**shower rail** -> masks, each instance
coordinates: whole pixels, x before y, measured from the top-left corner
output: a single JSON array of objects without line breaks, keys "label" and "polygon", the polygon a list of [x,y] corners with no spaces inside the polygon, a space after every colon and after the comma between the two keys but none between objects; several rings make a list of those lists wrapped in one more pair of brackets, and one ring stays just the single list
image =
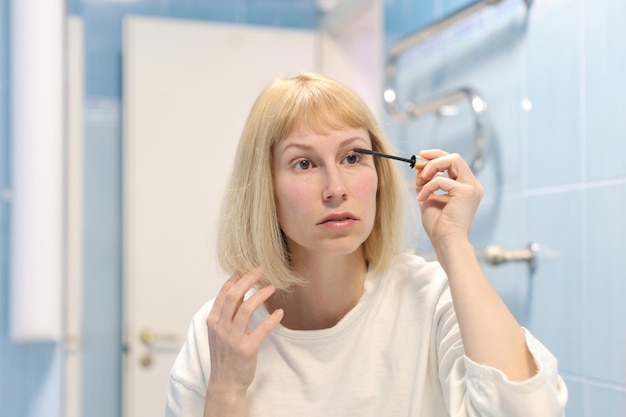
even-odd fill
[{"label": "shower rail", "polygon": [[[493,266],[497,266],[509,263],[526,263],[531,272],[535,271],[537,264],[537,259],[541,249],[539,243],[535,242],[530,242],[524,249],[507,249],[501,246],[495,245],[489,245],[480,251],[476,251],[476,256],[481,263],[487,264]],[[428,261],[436,261],[437,257],[435,252],[421,254],[421,257]]]},{"label": "shower rail", "polygon": [[[485,120],[486,102],[477,92],[469,88],[465,88],[418,103],[408,101],[401,106],[398,102],[398,95],[395,85],[398,59],[408,50],[420,43],[438,34],[471,16],[487,8],[501,3],[505,0],[478,0],[439,20],[397,41],[390,49],[385,68],[385,80],[386,86],[383,96],[386,110],[396,121],[404,121],[416,118],[423,114],[430,112],[437,112],[445,105],[451,105],[457,102],[465,100],[469,101],[475,122],[476,133],[474,154],[471,165],[473,172],[478,172],[483,167],[483,153],[486,140],[487,125]],[[525,3],[526,7],[530,7],[532,0],[520,0]]]},{"label": "shower rail", "polygon": [[424,114],[435,112],[442,114],[444,108],[464,100],[468,102],[473,116],[474,121],[475,141],[472,158],[469,164],[473,172],[476,173],[484,166],[484,157],[483,155],[487,139],[488,130],[487,115],[486,116],[487,105],[484,99],[474,90],[470,88],[461,88],[449,93],[440,95],[419,103],[407,102],[404,107],[403,112],[404,116],[409,119],[414,119],[419,117]]}]

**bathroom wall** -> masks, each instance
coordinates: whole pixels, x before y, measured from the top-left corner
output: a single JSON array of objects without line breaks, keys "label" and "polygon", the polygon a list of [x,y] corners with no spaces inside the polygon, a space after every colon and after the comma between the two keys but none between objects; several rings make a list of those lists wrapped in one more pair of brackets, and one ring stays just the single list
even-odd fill
[{"label": "bathroom wall", "polygon": [[[108,417],[120,415],[122,346],[121,341],[121,250],[121,92],[122,18],[129,14],[135,14],[227,22],[306,28],[315,28],[318,13],[313,1],[301,0],[286,2],[278,0],[235,0],[224,2],[161,0],[68,0],[68,13],[83,18],[85,29],[86,79],[85,116],[84,241],[83,336],[82,415],[93,417]],[[10,42],[10,0],[0,0],[0,402],[3,415],[21,417],[54,417],[62,415],[62,344],[13,344],[8,337],[8,304],[10,237],[10,207],[8,192],[10,188],[10,83],[9,64]]]},{"label": "bathroom wall", "polygon": [[[518,318],[556,354],[571,393],[567,417],[626,416],[626,278],[620,263],[626,249],[626,148],[623,98],[626,94],[626,5],[620,0],[536,0],[527,15],[520,0],[508,0],[494,11],[464,24],[407,54],[402,60],[399,79],[401,97],[418,100],[434,93],[468,85],[483,93],[489,107],[491,134],[485,168],[478,174],[487,191],[471,238],[479,249],[492,242],[514,249],[536,240],[542,247],[534,273],[521,264],[486,268],[488,274]],[[114,0],[69,0],[69,12],[84,18],[86,31],[85,210],[83,415],[92,417],[120,415],[121,320],[121,18],[130,13],[231,22],[314,28],[317,12],[312,1],[261,0],[234,0],[226,2],[159,0],[118,1]],[[61,416],[61,345],[12,345],[7,336],[10,209],[6,192],[10,187],[9,94],[9,0],[0,0],[0,403],[6,416]],[[466,154],[471,148],[467,109],[461,107],[457,116],[438,120],[432,116],[401,125],[388,121],[386,126],[400,149],[413,150],[437,145]],[[459,0],[386,0],[387,44],[464,4]]]},{"label": "bathroom wall", "polygon": [[[622,263],[626,249],[626,119],[623,114],[626,91],[626,4],[621,0],[535,0],[527,13],[522,0],[509,0],[415,47],[401,58],[398,81],[401,100],[421,101],[435,94],[468,86],[480,92],[487,102],[491,128],[484,169],[477,175],[485,186],[485,195],[471,237],[478,250],[492,243],[513,249],[524,248],[531,240],[541,246],[534,272],[524,264],[486,267],[489,276],[519,320],[555,353],[570,391],[567,417],[625,417],[626,413],[626,277]],[[467,105],[460,104],[456,117],[427,116],[405,124],[388,122],[388,130],[399,148],[410,153],[434,146],[456,151],[469,158],[473,145],[471,120]],[[461,1],[434,0],[426,1],[392,0],[386,2],[386,37],[388,47],[401,36],[438,19],[462,5]],[[428,243],[422,242],[419,249],[428,253]]]}]

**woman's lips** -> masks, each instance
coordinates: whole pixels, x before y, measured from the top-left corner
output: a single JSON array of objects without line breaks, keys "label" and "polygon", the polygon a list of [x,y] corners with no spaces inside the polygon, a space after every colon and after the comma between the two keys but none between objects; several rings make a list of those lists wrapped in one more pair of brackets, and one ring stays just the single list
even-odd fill
[{"label": "woman's lips", "polygon": [[318,224],[327,228],[336,229],[341,229],[345,228],[350,227],[357,221],[356,217],[350,213],[339,213],[330,215],[325,218]]}]

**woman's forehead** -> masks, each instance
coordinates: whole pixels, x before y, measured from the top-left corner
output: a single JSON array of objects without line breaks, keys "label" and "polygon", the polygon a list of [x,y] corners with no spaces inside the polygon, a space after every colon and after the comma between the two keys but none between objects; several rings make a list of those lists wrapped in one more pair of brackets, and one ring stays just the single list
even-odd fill
[{"label": "woman's forehead", "polygon": [[326,127],[301,125],[293,129],[292,129],[290,133],[279,141],[280,142],[299,140],[305,140],[320,137],[336,137],[341,139],[345,139],[349,137],[361,138],[370,143],[370,136],[368,130],[364,128],[344,125],[336,126],[324,126]]},{"label": "woman's forehead", "polygon": [[297,134],[307,133],[312,134],[327,135],[334,131],[350,129],[363,129],[367,130],[365,127],[351,121],[342,119],[336,116],[323,116],[317,115],[312,117],[300,117],[293,125],[287,137]]}]

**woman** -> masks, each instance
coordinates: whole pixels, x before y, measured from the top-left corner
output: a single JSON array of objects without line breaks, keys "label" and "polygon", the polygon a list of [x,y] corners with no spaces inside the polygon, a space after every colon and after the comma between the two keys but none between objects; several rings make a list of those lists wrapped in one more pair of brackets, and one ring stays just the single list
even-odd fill
[{"label": "woman", "polygon": [[438,150],[423,151],[419,154],[429,162],[417,166],[415,184],[423,222],[440,262],[427,262],[416,256],[402,253],[403,186],[392,160],[353,152],[356,147],[389,153],[382,131],[362,100],[342,84],[317,74],[305,74],[274,82],[260,95],[252,109],[242,135],[229,188],[224,202],[218,251],[222,266],[233,275],[214,298],[194,316],[186,343],[173,367],[167,404],[168,416],[496,416],[562,416],[568,392],[557,371],[556,359],[515,320],[481,270],[468,236],[483,189],[461,157]]}]

